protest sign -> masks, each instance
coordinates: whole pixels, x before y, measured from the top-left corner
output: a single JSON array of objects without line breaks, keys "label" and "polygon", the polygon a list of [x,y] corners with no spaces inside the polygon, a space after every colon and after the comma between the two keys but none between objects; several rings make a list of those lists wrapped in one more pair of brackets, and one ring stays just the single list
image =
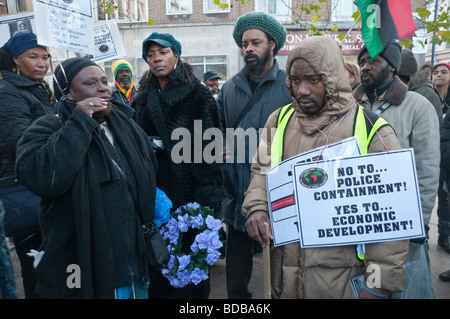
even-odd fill
[{"label": "protest sign", "polygon": [[98,63],[102,63],[113,59],[117,59],[125,56],[126,54],[121,36],[118,29],[117,25],[115,21],[106,21],[108,22],[97,23],[94,28],[95,37],[94,39],[95,53],[92,60]]},{"label": "protest sign", "polygon": [[354,157],[326,160],[309,164],[297,164],[293,166],[296,205],[299,217],[300,237],[300,245],[304,248],[355,244],[417,238],[425,236],[418,183],[414,159],[413,149],[404,150],[370,154]]},{"label": "protest sign", "polygon": [[92,6],[91,1],[73,0],[74,1],[54,0],[33,0],[33,5],[36,22],[36,32],[39,44],[51,47],[87,54],[94,54],[94,31],[93,33],[94,19],[92,13]]},{"label": "protest sign", "polygon": [[361,154],[359,143],[356,137],[350,137],[339,142],[312,150],[287,159],[283,161],[276,166],[271,168],[267,172],[266,179],[269,213],[271,224],[272,235],[274,239],[274,245],[279,246],[299,241],[298,215],[294,195],[294,183],[292,171],[292,165],[297,163],[314,162],[323,159],[337,158],[355,156]]},{"label": "protest sign", "polygon": [[33,12],[26,12],[24,13],[5,15],[0,16],[0,47],[4,45],[9,39],[17,33],[24,31],[35,32],[35,28],[34,17]]}]

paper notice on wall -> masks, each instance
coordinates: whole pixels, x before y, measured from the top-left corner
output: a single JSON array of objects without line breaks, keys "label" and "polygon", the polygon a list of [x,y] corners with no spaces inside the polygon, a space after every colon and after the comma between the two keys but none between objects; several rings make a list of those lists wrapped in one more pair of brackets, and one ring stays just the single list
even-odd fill
[{"label": "paper notice on wall", "polygon": [[92,6],[91,1],[77,0],[33,0],[33,4],[36,26],[36,32],[39,43],[48,46],[81,53],[84,54],[94,54],[94,19],[92,13]]}]

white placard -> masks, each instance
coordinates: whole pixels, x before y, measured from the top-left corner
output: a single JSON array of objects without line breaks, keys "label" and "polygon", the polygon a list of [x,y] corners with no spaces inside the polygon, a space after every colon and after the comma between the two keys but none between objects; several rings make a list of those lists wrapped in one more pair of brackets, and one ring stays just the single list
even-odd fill
[{"label": "white placard", "polygon": [[36,22],[36,31],[38,42],[43,45],[86,54],[94,54],[94,19],[92,15],[92,10],[91,1],[74,0],[70,1],[58,0],[33,0],[33,5]]},{"label": "white placard", "polygon": [[412,149],[370,154],[354,157],[326,160],[309,164],[299,164],[293,165],[296,205],[298,211],[300,232],[300,244],[302,248],[333,246],[417,238],[425,236],[421,207],[419,189],[414,159],[414,153]]},{"label": "white placard", "polygon": [[115,21],[105,21],[107,22],[97,23],[94,28],[95,37],[94,40],[95,49],[95,53],[92,60],[98,63],[102,63],[111,60],[120,58],[125,56],[126,52],[123,43],[119,30]]},{"label": "white placard", "polygon": [[0,48],[13,36],[17,33],[23,31],[35,32],[36,28],[35,25],[33,12],[27,12],[23,13],[7,15],[0,16]]},{"label": "white placard", "polygon": [[295,203],[294,192],[294,183],[292,171],[292,165],[297,163],[317,161],[321,159],[326,159],[355,156],[361,154],[358,138],[353,136],[336,143],[318,148],[287,159],[267,171],[266,179],[269,213],[271,224],[272,235],[274,239],[274,245],[279,246],[299,241],[298,215]]}]

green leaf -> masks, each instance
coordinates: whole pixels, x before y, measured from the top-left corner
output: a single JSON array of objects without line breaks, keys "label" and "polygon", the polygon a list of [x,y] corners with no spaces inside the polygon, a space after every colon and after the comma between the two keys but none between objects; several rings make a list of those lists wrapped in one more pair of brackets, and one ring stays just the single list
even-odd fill
[{"label": "green leaf", "polygon": [[315,15],[312,20],[313,23],[316,23],[320,20],[321,16],[322,15]]},{"label": "green leaf", "polygon": [[415,10],[418,14],[420,18],[425,19],[430,16],[431,12],[423,8],[416,8],[416,10]]}]

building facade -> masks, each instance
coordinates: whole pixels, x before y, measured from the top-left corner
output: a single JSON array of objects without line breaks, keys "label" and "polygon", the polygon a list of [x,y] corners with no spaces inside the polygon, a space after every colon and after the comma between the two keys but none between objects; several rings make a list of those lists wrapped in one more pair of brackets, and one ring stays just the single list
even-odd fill
[{"label": "building facade", "polygon": [[[133,80],[136,84],[148,66],[142,58],[141,45],[144,39],[153,32],[171,33],[183,46],[182,59],[193,66],[195,74],[201,79],[204,72],[211,70],[216,71],[221,77],[221,84],[238,72],[245,65],[241,53],[232,36],[234,22],[243,14],[253,11],[262,11],[272,15],[285,25],[288,35],[285,47],[276,55],[281,68],[285,67],[287,56],[294,45],[310,35],[306,29],[311,21],[318,20],[314,24],[322,34],[339,39],[339,34],[348,35],[341,43],[345,60],[356,62],[356,57],[363,44],[361,33],[352,16],[357,9],[352,0],[329,0],[323,4],[312,0],[221,0],[220,3],[227,4],[228,8],[220,8],[215,5],[213,0],[120,0],[110,1],[113,5],[105,10],[102,5],[105,0],[93,0],[94,16],[98,21],[107,20],[116,20],[126,49],[125,57],[133,66]],[[434,62],[450,61],[450,48],[448,42],[434,48],[436,53],[432,54],[432,45],[426,45],[425,49],[418,45],[413,46],[413,50],[420,64],[431,61],[434,56]],[[7,8],[7,13],[32,10],[32,0],[0,0],[0,10]],[[436,1],[418,0],[411,0],[412,11],[419,7],[434,12]],[[103,64],[110,81],[112,82],[111,66],[113,61]],[[417,35],[424,35],[424,26],[416,23],[418,28]],[[450,0],[438,0],[439,6],[448,6]]]}]

